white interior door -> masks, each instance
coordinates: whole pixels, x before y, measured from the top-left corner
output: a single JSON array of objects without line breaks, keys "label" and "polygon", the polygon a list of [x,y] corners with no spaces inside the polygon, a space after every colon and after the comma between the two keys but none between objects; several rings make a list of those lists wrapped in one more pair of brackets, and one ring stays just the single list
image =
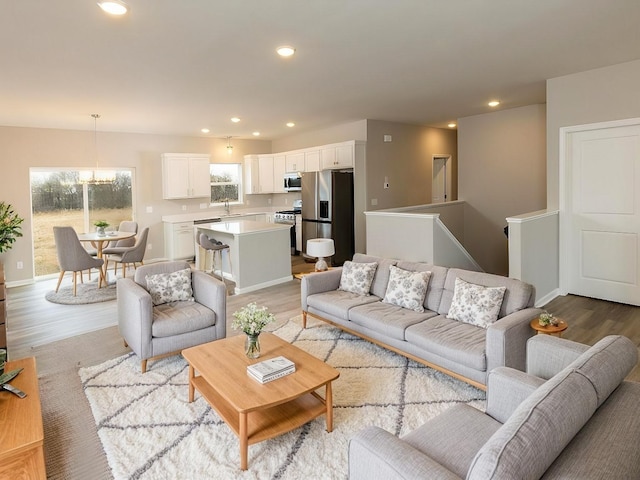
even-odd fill
[{"label": "white interior door", "polygon": [[447,176],[448,174],[447,169],[449,157],[437,156],[433,156],[433,166],[432,199],[432,203],[439,203],[448,201],[447,188]]},{"label": "white interior door", "polygon": [[568,190],[565,195],[566,205],[566,231],[568,238],[564,245],[563,253],[568,261],[568,293],[636,305],[640,305],[640,288],[639,284],[640,264],[639,252],[640,242],[640,125],[624,126],[577,131],[569,134],[567,146],[568,161],[565,168]]}]

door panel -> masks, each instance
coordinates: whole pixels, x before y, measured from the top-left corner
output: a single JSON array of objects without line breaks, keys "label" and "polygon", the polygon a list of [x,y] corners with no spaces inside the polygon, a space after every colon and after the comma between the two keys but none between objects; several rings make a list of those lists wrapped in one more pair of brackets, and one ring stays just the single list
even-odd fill
[{"label": "door panel", "polygon": [[581,131],[570,134],[567,171],[570,182],[570,192],[567,196],[567,212],[569,224],[569,240],[566,253],[569,258],[568,287],[570,293],[624,303],[640,305],[640,287],[638,279],[640,268],[638,251],[640,234],[640,125]]}]

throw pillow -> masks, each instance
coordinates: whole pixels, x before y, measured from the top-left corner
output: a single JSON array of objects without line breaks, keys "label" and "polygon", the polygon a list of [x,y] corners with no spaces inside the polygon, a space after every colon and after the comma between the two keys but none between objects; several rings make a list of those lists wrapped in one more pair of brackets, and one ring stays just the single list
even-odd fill
[{"label": "throw pillow", "polygon": [[173,272],[146,276],[147,287],[152,299],[153,304],[156,305],[179,301],[194,301],[191,280],[191,270],[189,268]]},{"label": "throw pillow", "polygon": [[339,287],[339,290],[345,291],[361,295],[369,295],[370,288],[374,277],[377,266],[377,262],[371,263],[359,263],[350,261],[346,261],[343,266],[341,276]]},{"label": "throw pillow", "polygon": [[497,320],[503,300],[506,287],[487,287],[467,282],[456,277],[453,298],[447,317],[456,320],[485,328]]},{"label": "throw pillow", "polygon": [[430,271],[418,272],[405,270],[395,266],[390,266],[390,276],[383,302],[391,304],[418,312],[424,312],[424,308],[423,303],[427,292],[427,288],[431,273]]}]

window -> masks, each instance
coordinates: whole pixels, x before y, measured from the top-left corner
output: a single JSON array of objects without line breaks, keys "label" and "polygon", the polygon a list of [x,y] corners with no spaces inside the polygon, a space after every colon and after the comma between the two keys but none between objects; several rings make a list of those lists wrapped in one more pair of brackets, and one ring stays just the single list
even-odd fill
[{"label": "window", "polygon": [[34,272],[36,276],[43,276],[59,272],[52,226],[67,225],[74,227],[78,233],[95,231],[94,222],[98,220],[107,221],[110,226],[117,227],[122,220],[133,220],[132,170],[117,169],[115,181],[104,184],[88,184],[81,181],[84,172],[80,170],[58,169],[35,169],[30,170],[34,259]]},{"label": "window", "polygon": [[210,163],[211,189],[211,203],[218,204],[224,203],[226,199],[231,203],[242,203],[242,171],[241,164],[219,163]]}]

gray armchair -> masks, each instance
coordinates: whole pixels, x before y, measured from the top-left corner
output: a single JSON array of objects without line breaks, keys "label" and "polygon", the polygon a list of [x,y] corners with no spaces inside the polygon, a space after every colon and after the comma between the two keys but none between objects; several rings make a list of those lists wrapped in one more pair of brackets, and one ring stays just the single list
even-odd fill
[{"label": "gray armchair", "polygon": [[183,349],[226,337],[226,288],[223,282],[201,271],[191,271],[191,277],[194,301],[180,301],[154,306],[146,282],[147,275],[175,272],[189,267],[188,262],[176,261],[157,263],[140,267],[136,270],[134,278],[118,278],[117,283],[117,305],[119,330],[125,342],[141,359],[141,371],[145,374],[148,360],[180,353]]}]

